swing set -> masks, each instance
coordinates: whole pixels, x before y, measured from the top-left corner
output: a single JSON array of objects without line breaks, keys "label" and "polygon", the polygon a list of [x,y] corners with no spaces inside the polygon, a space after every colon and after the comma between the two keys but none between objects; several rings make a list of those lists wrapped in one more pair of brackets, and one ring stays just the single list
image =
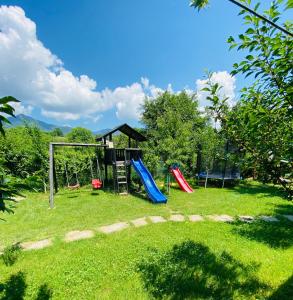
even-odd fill
[{"label": "swing set", "polygon": [[[99,189],[101,188],[103,184],[100,168],[98,158],[96,160],[97,167],[96,165],[97,172],[97,176],[94,176],[92,161],[90,157],[89,162],[90,169],[91,175],[91,180],[92,188],[95,189]],[[65,174],[67,186],[67,188],[71,190],[78,189],[80,188],[80,183],[79,181],[77,168],[75,164],[74,163],[74,167],[75,173],[74,171],[75,179],[75,184],[70,184],[70,180],[69,179],[67,163],[65,161],[64,166]]]},{"label": "swing set", "polygon": [[[54,156],[56,147],[93,147],[100,148],[107,147],[107,145],[100,144],[70,143],[55,142],[50,144],[49,149],[49,174],[50,192],[50,196],[49,200],[50,204],[50,208],[54,208],[54,190],[56,194],[58,191],[58,185],[56,173]],[[91,158],[89,163],[91,174],[91,182],[93,189],[100,189],[103,185],[100,167],[98,157],[96,159],[97,177],[94,176],[93,166]],[[68,166],[65,162],[64,165],[65,174],[66,178],[67,188],[71,190],[79,189],[80,185],[77,168],[75,166],[75,173],[74,171],[75,179],[75,184],[71,184],[69,178]]]}]

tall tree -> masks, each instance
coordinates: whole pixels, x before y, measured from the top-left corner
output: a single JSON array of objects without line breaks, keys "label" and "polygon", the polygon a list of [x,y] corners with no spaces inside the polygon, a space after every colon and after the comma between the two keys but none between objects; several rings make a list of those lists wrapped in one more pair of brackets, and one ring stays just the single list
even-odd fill
[{"label": "tall tree", "polygon": [[92,132],[89,130],[85,128],[79,127],[75,127],[77,128],[73,128],[66,136],[69,142],[84,143],[91,143],[94,141],[94,137]]},{"label": "tall tree", "polygon": [[[256,9],[251,9],[249,6],[251,2],[251,0],[242,0],[238,1],[234,0],[227,0],[234,4],[243,9],[242,13],[243,12],[248,12],[254,16],[262,20],[268,24],[276,28],[292,37],[293,35],[292,31],[290,31],[287,29],[277,24],[275,20],[268,19],[267,17],[258,13],[257,10],[259,4],[254,8]],[[190,4],[192,7],[197,8],[200,10],[208,5],[210,1],[208,0],[192,0]],[[288,9],[293,8],[293,0],[287,0],[286,3],[286,9]],[[278,2],[283,2],[282,0]]]},{"label": "tall tree", "polygon": [[[8,208],[5,204],[5,201],[13,201],[13,197],[18,194],[19,185],[17,182],[9,180],[6,176],[4,169],[2,166],[2,157],[0,157],[0,211],[6,211],[11,212],[12,210]],[[14,109],[11,105],[12,102],[20,102],[13,97],[9,96],[0,99],[0,135],[5,136],[4,125],[4,123],[10,123],[7,117],[8,116],[14,116]]]},{"label": "tall tree", "polygon": [[144,103],[142,121],[146,128],[146,133],[149,140],[147,144],[148,149],[147,154],[148,155],[147,159],[151,162],[148,166],[152,167],[162,161],[166,167],[174,163],[179,163],[188,168],[195,162],[196,154],[196,149],[194,141],[195,132],[197,132],[203,125],[204,121],[198,110],[198,103],[194,95],[189,95],[185,92],[181,92],[180,94],[173,94],[166,92],[156,98],[157,99],[148,100]]},{"label": "tall tree", "polygon": [[[217,103],[213,103],[212,108],[221,122],[222,128],[230,138],[241,148],[254,171],[255,175],[265,182],[271,181],[280,183],[286,190],[289,196],[292,197],[292,179],[293,159],[292,155],[293,151],[293,74],[292,70],[293,60],[293,42],[291,37],[275,29],[255,16],[251,16],[248,11],[243,17],[248,27],[246,31],[237,38],[231,37],[228,40],[231,49],[235,48],[246,53],[245,59],[239,63],[235,63],[232,74],[243,73],[246,77],[254,76],[255,80],[254,84],[243,89],[238,103],[230,112],[218,109]],[[284,2],[280,0],[273,2],[268,10],[264,12],[268,19],[277,21],[280,17],[280,5]],[[284,25],[288,30],[292,30],[292,26],[289,22]]]}]

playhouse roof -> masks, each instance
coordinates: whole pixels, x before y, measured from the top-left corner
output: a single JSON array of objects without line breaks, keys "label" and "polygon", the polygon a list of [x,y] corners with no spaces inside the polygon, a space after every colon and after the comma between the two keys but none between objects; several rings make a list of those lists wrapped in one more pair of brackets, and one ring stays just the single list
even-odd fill
[{"label": "playhouse roof", "polygon": [[101,136],[100,136],[95,140],[99,141],[104,139],[111,135],[117,131],[119,131],[123,133],[132,139],[137,141],[142,142],[147,140],[145,136],[144,136],[136,130],[129,126],[129,125],[125,123],[105,133]]}]

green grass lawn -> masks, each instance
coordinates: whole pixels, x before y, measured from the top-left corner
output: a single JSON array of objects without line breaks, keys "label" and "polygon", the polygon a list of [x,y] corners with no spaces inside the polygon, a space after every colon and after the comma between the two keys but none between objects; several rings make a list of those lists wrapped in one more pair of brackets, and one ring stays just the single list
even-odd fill
[{"label": "green grass lawn", "polygon": [[56,209],[48,210],[48,195],[40,194],[28,194],[27,199],[17,204],[13,215],[2,215],[3,220],[0,224],[0,243],[2,247],[18,242],[54,238],[54,246],[39,250],[22,252],[14,265],[7,267],[0,261],[0,299],[32,299],[120,299],[148,299],[153,298],[176,299],[292,299],[293,233],[292,222],[284,220],[271,224],[260,221],[249,224],[236,223],[228,224],[209,221],[193,223],[187,222],[179,223],[169,222],[149,225],[141,228],[130,227],[121,232],[105,235],[98,233],[92,239],[68,243],[63,242],[65,233],[72,230],[92,229],[96,230],[99,226],[133,219],[144,216],[159,215],[167,217],[173,213],[210,215],[208,214],[249,215],[255,216],[264,215],[293,214],[293,205],[282,198],[274,187],[254,183],[229,189],[207,188],[199,188],[192,194],[186,194],[175,188],[171,190],[167,205],[154,205],[138,196],[119,196],[101,191],[95,192],[85,188],[76,192],[61,191],[55,198]]}]

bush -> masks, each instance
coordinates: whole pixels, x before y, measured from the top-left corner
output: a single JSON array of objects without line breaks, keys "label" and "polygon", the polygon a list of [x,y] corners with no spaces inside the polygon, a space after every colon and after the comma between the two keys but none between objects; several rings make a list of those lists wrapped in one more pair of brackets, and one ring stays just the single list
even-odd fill
[{"label": "bush", "polygon": [[6,266],[10,266],[14,264],[17,260],[20,253],[21,248],[19,244],[16,244],[9,246],[4,249],[4,251],[2,255],[2,259],[4,263]]}]

